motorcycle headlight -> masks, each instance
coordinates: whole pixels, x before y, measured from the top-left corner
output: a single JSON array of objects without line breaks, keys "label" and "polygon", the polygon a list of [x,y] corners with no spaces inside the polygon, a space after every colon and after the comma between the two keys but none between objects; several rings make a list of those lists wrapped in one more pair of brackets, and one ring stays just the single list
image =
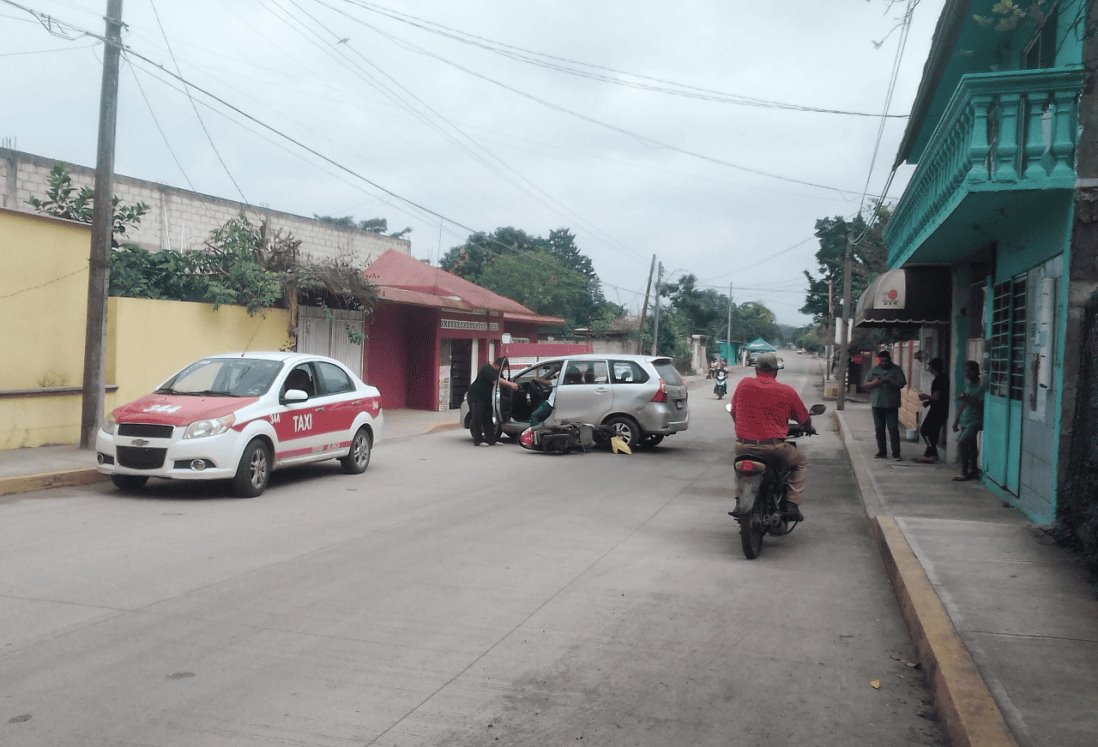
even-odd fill
[{"label": "motorcycle headlight", "polygon": [[183,436],[184,439],[191,439],[219,435],[225,432],[232,426],[235,421],[235,415],[230,414],[224,417],[212,419],[199,420],[191,423],[187,428]]},{"label": "motorcycle headlight", "polygon": [[100,429],[108,435],[115,435],[117,428],[117,424],[112,412],[106,415]]}]

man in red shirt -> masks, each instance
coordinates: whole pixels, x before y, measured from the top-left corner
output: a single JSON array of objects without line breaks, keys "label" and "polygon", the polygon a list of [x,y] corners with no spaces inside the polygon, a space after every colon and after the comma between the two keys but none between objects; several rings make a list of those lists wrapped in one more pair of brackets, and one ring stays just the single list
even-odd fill
[{"label": "man in red shirt", "polygon": [[[805,520],[799,509],[803,496],[806,479],[807,457],[794,445],[786,442],[789,419],[795,420],[808,432],[813,432],[810,414],[797,393],[791,386],[777,382],[778,363],[774,353],[764,353],[759,355],[755,365],[756,377],[742,379],[736,387],[731,402],[731,415],[735,426],[736,438],[735,453],[779,457],[789,471],[789,518],[798,521]],[[739,490],[737,483],[736,492],[738,506]]]}]

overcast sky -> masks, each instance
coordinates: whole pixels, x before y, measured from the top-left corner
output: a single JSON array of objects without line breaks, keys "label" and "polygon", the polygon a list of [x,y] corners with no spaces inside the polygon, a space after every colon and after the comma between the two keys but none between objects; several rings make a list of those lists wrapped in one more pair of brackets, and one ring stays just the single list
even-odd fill
[{"label": "overcast sky", "polygon": [[[179,84],[140,60],[123,61],[116,162],[120,173],[295,213],[385,217],[393,231],[410,225],[413,255],[434,260],[475,230],[511,225],[539,235],[568,226],[594,264],[609,299],[638,309],[653,253],[672,280],[688,272],[725,293],[731,280],[735,301],[763,301],[783,323],[803,324],[804,269],[814,269],[814,221],[854,213],[866,183],[881,119],[702,100],[681,95],[687,86],[721,93],[715,98],[758,99],[817,108],[880,114],[902,34],[897,27],[907,3],[884,0],[493,0],[125,0],[125,44],[174,72],[169,44],[183,77],[356,173],[446,219],[406,204],[194,92],[209,139]],[[89,37],[59,38],[24,11],[0,1],[0,137],[31,153],[94,166],[102,47]],[[914,12],[889,112],[908,113],[943,0],[921,0]],[[19,4],[101,35],[106,0],[19,0]],[[869,186],[870,194],[883,190],[906,120],[887,119]],[[888,193],[900,195],[910,170],[903,168]],[[673,82],[676,96],[649,89],[669,86],[650,79]],[[538,66],[512,58],[540,52]],[[481,36],[473,45],[445,36]]]}]

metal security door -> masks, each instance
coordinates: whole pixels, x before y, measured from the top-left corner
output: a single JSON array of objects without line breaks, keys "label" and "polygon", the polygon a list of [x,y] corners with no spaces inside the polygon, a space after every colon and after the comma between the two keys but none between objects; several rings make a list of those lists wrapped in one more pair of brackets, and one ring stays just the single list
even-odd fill
[{"label": "metal security door", "polygon": [[1027,283],[1024,273],[994,287],[992,305],[992,322],[988,379],[988,399],[986,407],[982,458],[988,478],[1016,496],[1019,492],[1022,439],[1023,400],[1025,384]]},{"label": "metal security door", "polygon": [[363,345],[365,330],[365,316],[363,312],[325,309],[314,307],[299,307],[299,336],[297,348],[299,352],[327,356],[344,364],[358,376],[362,376],[363,356]]}]

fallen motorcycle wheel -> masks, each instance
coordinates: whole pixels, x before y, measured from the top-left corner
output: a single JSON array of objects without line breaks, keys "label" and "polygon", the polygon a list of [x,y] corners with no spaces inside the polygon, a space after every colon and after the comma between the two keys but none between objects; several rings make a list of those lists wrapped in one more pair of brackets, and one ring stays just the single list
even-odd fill
[{"label": "fallen motorcycle wheel", "polygon": [[746,558],[750,560],[756,559],[761,552],[765,529],[762,516],[757,512],[753,512],[748,516],[741,518],[740,531],[741,545]]}]

